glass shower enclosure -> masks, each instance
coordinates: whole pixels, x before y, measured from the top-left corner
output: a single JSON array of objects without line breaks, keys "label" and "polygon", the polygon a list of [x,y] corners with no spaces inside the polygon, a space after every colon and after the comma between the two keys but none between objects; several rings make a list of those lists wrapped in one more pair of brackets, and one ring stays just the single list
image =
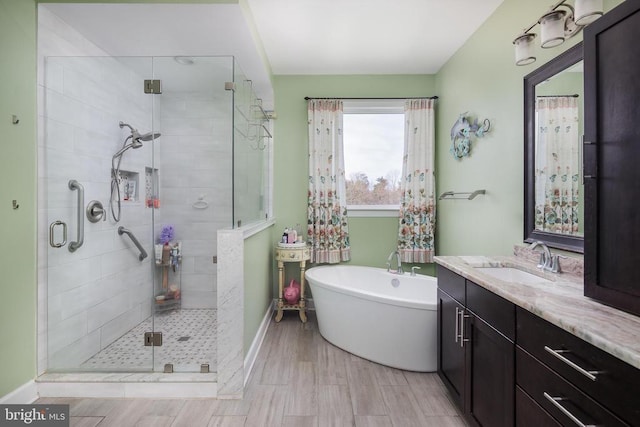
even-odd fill
[{"label": "glass shower enclosure", "polygon": [[235,227],[264,219],[268,209],[265,192],[268,173],[268,147],[271,137],[268,117],[233,57],[47,57],[44,78],[39,155],[40,255],[40,289],[46,289],[46,334],[46,369],[50,372],[100,371],[216,372],[216,231],[222,228]]}]

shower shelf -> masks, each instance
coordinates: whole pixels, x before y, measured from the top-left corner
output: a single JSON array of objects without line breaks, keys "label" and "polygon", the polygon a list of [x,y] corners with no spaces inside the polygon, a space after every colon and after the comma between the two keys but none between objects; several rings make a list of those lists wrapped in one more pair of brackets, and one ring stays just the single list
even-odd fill
[{"label": "shower shelf", "polygon": [[[167,258],[160,259],[156,258],[155,265],[159,273],[156,278],[155,293],[155,312],[162,312],[181,308],[182,297],[181,274],[182,256],[179,250],[179,243],[172,246],[177,252]],[[169,259],[166,263],[161,261]],[[172,262],[175,258],[176,262]]]}]

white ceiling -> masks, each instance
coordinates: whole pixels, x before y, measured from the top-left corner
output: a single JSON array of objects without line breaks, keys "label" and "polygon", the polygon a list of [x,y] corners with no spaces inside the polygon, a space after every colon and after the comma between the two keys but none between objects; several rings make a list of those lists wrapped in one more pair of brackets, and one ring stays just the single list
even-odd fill
[{"label": "white ceiling", "polygon": [[495,10],[504,0],[247,0],[274,74],[432,74],[437,72],[445,63]]},{"label": "white ceiling", "polygon": [[[194,56],[233,55],[268,109],[274,104],[269,74],[435,74],[504,0],[242,0],[234,4],[189,4],[41,3],[38,7],[46,7],[109,54],[116,56]],[[263,60],[261,43],[266,54],[268,65]]]}]

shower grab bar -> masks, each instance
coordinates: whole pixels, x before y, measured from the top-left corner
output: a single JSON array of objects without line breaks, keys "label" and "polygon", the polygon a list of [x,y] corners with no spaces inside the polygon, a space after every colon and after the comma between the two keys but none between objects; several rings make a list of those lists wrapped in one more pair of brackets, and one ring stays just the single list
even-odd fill
[{"label": "shower grab bar", "polygon": [[73,190],[78,190],[77,199],[77,241],[69,243],[68,247],[70,252],[74,252],[82,246],[84,242],[84,188],[78,181],[74,180],[70,180],[68,184],[70,190],[75,191]]},{"label": "shower grab bar", "polygon": [[127,234],[131,240],[140,252],[139,256],[138,257],[140,261],[143,261],[148,255],[147,253],[138,240],[130,230],[125,228],[124,226],[120,226],[118,229],[118,235]]}]

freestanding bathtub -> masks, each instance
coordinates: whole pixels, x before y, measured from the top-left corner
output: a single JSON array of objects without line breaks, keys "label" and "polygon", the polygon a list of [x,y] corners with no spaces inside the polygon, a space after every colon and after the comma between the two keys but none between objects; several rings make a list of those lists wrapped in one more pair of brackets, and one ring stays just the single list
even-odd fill
[{"label": "freestanding bathtub", "polygon": [[306,271],[305,275],[311,288],[321,335],[331,343],[351,353],[374,362],[400,369],[423,372],[434,372],[437,368],[437,278],[421,275],[412,278],[408,273],[401,275],[387,272],[385,269],[359,266],[338,265],[314,267]]}]

